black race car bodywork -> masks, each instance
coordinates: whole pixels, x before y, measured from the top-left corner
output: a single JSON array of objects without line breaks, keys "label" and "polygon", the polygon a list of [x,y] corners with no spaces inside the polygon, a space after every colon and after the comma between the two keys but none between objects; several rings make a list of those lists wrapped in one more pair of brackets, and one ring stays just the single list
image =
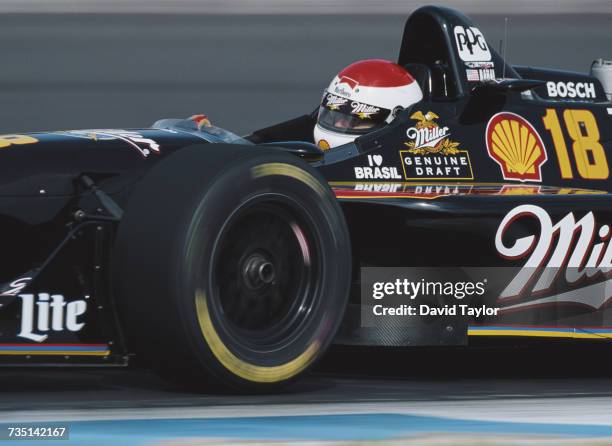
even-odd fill
[{"label": "black race car bodywork", "polygon": [[[203,176],[221,178],[224,167],[241,158],[243,152],[231,152],[231,145],[291,157],[311,166],[332,188],[349,230],[353,281],[348,306],[335,342],[346,344],[379,345],[465,345],[469,335],[538,336],[606,339],[612,331],[606,304],[610,293],[606,274],[612,266],[612,250],[609,246],[611,211],[608,151],[612,148],[612,107],[598,79],[582,74],[507,65],[472,23],[460,13],[445,8],[427,7],[415,11],[406,23],[399,60],[416,78],[424,93],[424,100],[399,113],[391,125],[323,153],[311,143],[316,114],[306,115],[239,138],[215,128],[201,128],[192,120],[163,120],[146,130],[92,130],[6,135],[0,138],[0,235],[6,255],[0,270],[0,359],[13,364],[126,364],[134,342],[146,344],[147,331],[139,329],[161,303],[145,293],[147,273],[153,284],[166,270],[151,260],[159,251],[147,251],[152,239],[143,238],[153,228],[159,239],[170,237],[172,201],[179,201],[196,183],[151,182],[163,165],[198,147],[196,157],[216,156],[217,168],[201,168]],[[493,318],[428,318],[403,328],[363,327],[360,323],[359,268],[365,266],[518,267],[514,294],[499,297],[499,306],[513,309]],[[305,369],[309,359],[285,359],[270,379],[264,369],[251,370],[247,359],[240,363],[217,338],[207,341],[220,364],[246,382],[281,382]],[[552,279],[560,294],[545,285],[532,267],[561,268]],[[141,350],[154,356],[164,334]],[[178,175],[196,175],[200,168],[192,163]],[[265,263],[258,264],[259,280],[266,282]],[[141,288],[120,285],[137,276]],[[151,323],[165,330],[161,316],[151,316]],[[281,167],[288,178],[299,179],[301,174]],[[149,218],[125,222],[129,212]],[[122,228],[132,228],[120,243]],[[564,267],[576,267],[570,275]]]}]

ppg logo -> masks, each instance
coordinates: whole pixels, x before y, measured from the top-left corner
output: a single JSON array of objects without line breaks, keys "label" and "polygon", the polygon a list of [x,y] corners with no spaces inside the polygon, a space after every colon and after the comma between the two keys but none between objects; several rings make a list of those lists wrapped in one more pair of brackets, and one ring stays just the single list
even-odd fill
[{"label": "ppg logo", "polygon": [[475,27],[471,27],[467,28],[462,26],[455,26],[454,31],[455,38],[460,58],[464,61],[487,61],[491,60],[491,55],[488,46],[484,37],[480,30]]}]

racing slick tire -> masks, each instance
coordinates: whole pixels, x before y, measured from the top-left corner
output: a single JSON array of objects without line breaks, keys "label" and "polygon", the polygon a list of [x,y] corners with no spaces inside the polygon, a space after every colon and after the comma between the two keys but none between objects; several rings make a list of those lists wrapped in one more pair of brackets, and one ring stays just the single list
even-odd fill
[{"label": "racing slick tire", "polygon": [[330,188],[320,174],[302,160],[279,149],[219,144],[205,144],[181,149],[153,167],[137,185],[130,196],[116,236],[112,263],[119,314],[129,349],[142,356],[156,369],[186,385],[212,389],[220,385],[244,391],[272,391],[282,388],[309,369],[325,352],[341,323],[347,303],[351,271],[350,239],[342,211]]}]

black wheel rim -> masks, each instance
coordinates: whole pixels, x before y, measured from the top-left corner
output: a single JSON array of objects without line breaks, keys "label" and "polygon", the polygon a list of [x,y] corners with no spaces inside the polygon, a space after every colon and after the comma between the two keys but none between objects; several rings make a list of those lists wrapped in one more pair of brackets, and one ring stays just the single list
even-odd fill
[{"label": "black wheel rim", "polygon": [[317,241],[317,229],[310,215],[294,200],[286,195],[266,194],[252,198],[238,208],[226,222],[215,244],[209,282],[212,288],[212,305],[218,315],[218,322],[234,343],[252,350],[269,350],[288,344],[299,336],[306,320],[318,303],[318,293],[321,270],[320,248]]}]

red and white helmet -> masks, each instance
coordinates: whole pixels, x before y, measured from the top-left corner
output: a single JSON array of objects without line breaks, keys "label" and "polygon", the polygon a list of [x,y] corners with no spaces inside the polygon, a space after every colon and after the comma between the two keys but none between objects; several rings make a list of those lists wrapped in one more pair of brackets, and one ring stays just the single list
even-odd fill
[{"label": "red and white helmet", "polygon": [[405,108],[421,100],[423,96],[420,88],[410,73],[399,65],[386,60],[373,59],[356,62],[348,66],[337,75],[324,93],[318,116],[317,123],[314,129],[314,140],[318,147],[324,150],[351,142],[358,136],[376,130],[392,121],[398,107]]}]

